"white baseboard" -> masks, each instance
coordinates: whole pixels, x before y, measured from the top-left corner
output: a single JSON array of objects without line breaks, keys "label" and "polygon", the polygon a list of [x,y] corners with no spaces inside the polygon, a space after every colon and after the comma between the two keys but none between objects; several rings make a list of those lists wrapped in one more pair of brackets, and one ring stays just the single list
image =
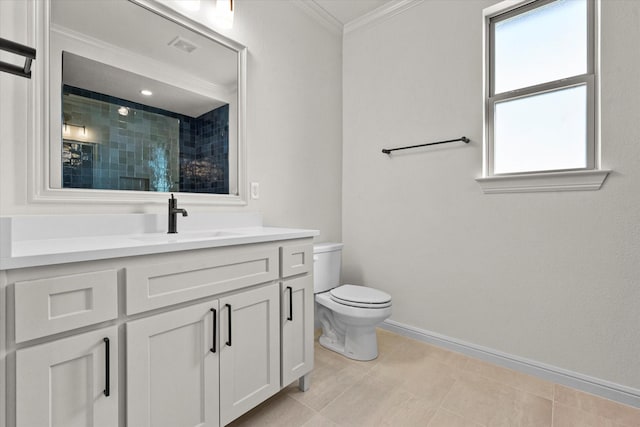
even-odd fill
[{"label": "white baseboard", "polygon": [[514,370],[538,377],[545,380],[566,386],[624,404],[640,408],[640,390],[585,375],[535,361],[501,352],[490,348],[484,347],[432,332],[417,328],[391,320],[386,320],[379,326],[383,329],[424,342],[446,348],[459,353]]}]

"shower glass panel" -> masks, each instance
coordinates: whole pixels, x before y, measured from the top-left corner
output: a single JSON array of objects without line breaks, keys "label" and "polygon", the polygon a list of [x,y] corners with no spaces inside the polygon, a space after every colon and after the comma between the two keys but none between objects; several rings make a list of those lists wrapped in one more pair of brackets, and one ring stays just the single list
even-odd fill
[{"label": "shower glass panel", "polygon": [[62,102],[63,119],[62,134],[62,188],[74,188],[170,192],[192,192],[229,194],[228,148],[229,144],[228,132],[229,110],[228,104],[220,106],[197,117],[193,117],[152,107],[75,87],[64,84]]}]

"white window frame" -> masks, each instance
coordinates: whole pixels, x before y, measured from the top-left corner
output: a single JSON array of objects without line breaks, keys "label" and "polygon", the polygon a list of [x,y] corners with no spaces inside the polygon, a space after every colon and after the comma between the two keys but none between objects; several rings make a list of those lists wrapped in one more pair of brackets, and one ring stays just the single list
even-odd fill
[{"label": "white window frame", "polygon": [[[494,92],[494,23],[525,13],[550,3],[556,0],[522,0],[518,1],[508,0],[484,10],[484,31],[483,35],[484,55],[484,128],[483,176],[476,179],[485,193],[575,190],[599,190],[609,171],[600,169],[599,132],[599,78],[598,19],[599,0],[587,0],[587,41],[588,57],[587,72],[583,74],[496,94]],[[573,87],[585,84],[587,91],[587,121],[588,125],[586,147],[587,163],[585,168],[496,174],[493,165],[494,154],[493,139],[495,103]]]}]

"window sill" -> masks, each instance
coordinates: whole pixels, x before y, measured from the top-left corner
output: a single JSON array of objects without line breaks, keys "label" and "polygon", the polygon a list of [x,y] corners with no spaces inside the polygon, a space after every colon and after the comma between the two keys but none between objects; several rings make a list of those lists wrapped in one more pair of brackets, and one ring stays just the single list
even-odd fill
[{"label": "window sill", "polygon": [[552,172],[524,174],[522,175],[496,176],[475,178],[485,194],[506,193],[542,192],[553,191],[590,191],[599,190],[609,173],[609,170],[587,170],[583,171]]}]

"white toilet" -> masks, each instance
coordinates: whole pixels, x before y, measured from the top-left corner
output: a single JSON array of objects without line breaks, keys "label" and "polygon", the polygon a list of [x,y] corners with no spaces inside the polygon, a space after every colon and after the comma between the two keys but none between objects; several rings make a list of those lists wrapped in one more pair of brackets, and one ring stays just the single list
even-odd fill
[{"label": "white toilet", "polygon": [[344,244],[338,243],[321,243],[314,245],[314,289],[316,305],[316,317],[322,327],[322,333],[319,342],[322,346],[352,359],[365,361],[375,359],[378,354],[377,338],[375,328],[392,314],[391,296],[384,292],[371,288],[345,284],[340,287],[341,251]]}]

